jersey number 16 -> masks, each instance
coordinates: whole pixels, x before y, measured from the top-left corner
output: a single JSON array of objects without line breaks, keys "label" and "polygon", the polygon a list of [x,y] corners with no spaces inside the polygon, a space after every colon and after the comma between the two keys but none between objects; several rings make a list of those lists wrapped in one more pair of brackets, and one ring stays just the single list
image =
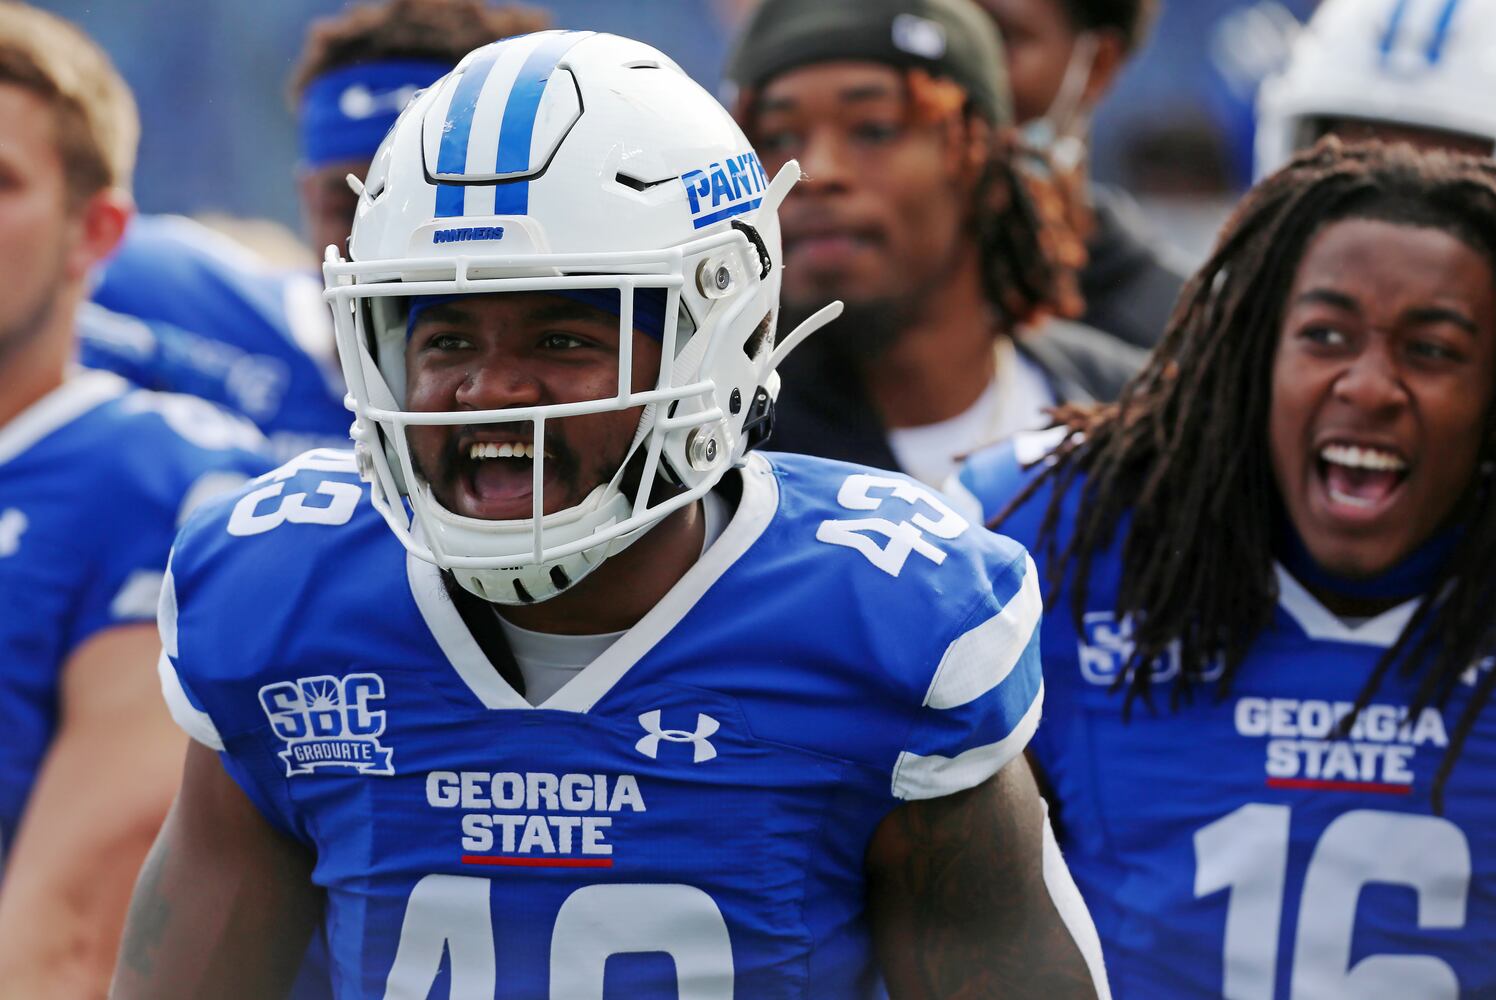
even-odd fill
[{"label": "jersey number 16", "polygon": [[[1317,840],[1303,880],[1290,982],[1290,1000],[1341,997],[1377,1000],[1457,1000],[1460,986],[1453,970],[1444,960],[1429,955],[1370,955],[1351,965],[1353,929],[1362,887],[1375,883],[1404,886],[1416,892],[1419,929],[1455,929],[1464,926],[1472,860],[1466,836],[1455,824],[1437,817],[1356,809],[1336,817]],[[1227,1000],[1273,1000],[1290,845],[1290,806],[1249,803],[1197,831],[1193,837],[1197,862],[1194,889],[1196,898],[1230,890],[1225,932],[1222,995]]]}]

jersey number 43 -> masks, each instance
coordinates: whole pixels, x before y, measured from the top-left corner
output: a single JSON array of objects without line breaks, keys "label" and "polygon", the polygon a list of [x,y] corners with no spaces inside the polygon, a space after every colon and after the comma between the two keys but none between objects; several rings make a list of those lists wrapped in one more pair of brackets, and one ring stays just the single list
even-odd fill
[{"label": "jersey number 43", "polygon": [[863,554],[874,566],[893,577],[899,576],[911,554],[918,554],[938,566],[944,562],[947,553],[927,539],[926,534],[945,540],[954,539],[968,529],[969,523],[935,493],[905,479],[856,473],[847,478],[838,491],[837,502],[850,511],[886,513],[882,510],[890,500],[899,501],[901,520],[878,516],[824,520],[815,535],[820,542],[851,548]]}]

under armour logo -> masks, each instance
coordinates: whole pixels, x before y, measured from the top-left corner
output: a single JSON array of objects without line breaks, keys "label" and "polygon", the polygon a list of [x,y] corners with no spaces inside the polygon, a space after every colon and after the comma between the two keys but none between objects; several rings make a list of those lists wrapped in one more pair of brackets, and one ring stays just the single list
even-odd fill
[{"label": "under armour logo", "polygon": [[17,509],[11,507],[0,514],[0,558],[7,557],[14,554],[19,548],[21,536],[28,527],[28,520],[24,513]]},{"label": "under armour logo", "polygon": [[636,750],[650,759],[656,759],[660,740],[694,744],[693,763],[699,763],[710,760],[717,756],[717,751],[707,739],[720,729],[720,722],[707,715],[698,712],[695,732],[680,730],[667,730],[662,728],[660,710],[654,710],[640,715],[638,719],[647,734],[636,743]]}]

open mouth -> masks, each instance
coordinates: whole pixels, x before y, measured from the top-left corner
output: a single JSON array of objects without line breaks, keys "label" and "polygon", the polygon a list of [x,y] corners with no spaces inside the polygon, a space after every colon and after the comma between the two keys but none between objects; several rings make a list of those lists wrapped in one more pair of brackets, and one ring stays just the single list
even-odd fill
[{"label": "open mouth", "polygon": [[[513,440],[470,441],[460,448],[458,479],[461,485],[461,511],[464,515],[493,520],[511,520],[529,518],[533,513],[534,461],[535,451],[533,442]],[[546,450],[547,480],[552,479],[552,453]]]},{"label": "open mouth", "polygon": [[1325,493],[1335,514],[1361,519],[1377,516],[1392,504],[1409,473],[1409,462],[1394,451],[1378,447],[1331,441],[1319,449],[1316,464]]}]

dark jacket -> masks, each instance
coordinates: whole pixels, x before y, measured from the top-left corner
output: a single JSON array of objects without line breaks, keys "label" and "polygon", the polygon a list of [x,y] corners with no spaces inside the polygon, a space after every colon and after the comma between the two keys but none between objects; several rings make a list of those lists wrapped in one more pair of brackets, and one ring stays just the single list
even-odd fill
[{"label": "dark jacket", "polygon": [[[827,351],[817,350],[814,335],[780,368],[782,382],[777,404],[774,429],[766,447],[772,450],[796,452],[894,470],[900,469],[888,443],[887,431],[860,381],[844,360]],[[1042,370],[1058,403],[1113,400],[1127,379],[1140,368],[1146,353],[1078,323],[1054,320],[1016,338],[1017,349]]]},{"label": "dark jacket", "polygon": [[1138,205],[1122,191],[1093,183],[1090,190],[1096,227],[1087,247],[1089,259],[1079,278],[1087,309],[1080,320],[1087,325],[1140,347],[1151,348],[1161,337],[1187,275],[1148,228]]}]

